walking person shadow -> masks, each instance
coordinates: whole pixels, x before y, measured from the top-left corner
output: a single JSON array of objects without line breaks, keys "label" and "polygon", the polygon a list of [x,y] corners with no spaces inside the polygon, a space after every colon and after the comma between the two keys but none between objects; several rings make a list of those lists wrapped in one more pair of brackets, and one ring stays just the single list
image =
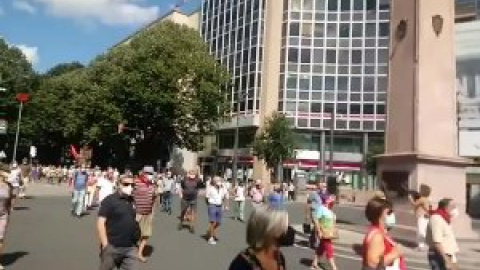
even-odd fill
[{"label": "walking person shadow", "polygon": [[6,253],[2,254],[1,258],[1,262],[2,260],[4,266],[8,266],[13,264],[19,259],[27,255],[29,255],[29,252],[22,251],[18,251],[16,252]]}]

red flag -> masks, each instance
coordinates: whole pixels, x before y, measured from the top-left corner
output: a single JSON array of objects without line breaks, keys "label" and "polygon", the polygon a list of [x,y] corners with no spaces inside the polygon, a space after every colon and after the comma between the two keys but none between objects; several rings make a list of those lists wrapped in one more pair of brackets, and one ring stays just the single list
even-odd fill
[{"label": "red flag", "polygon": [[78,158],[78,153],[74,146],[75,145],[70,145],[70,148],[71,154],[75,160],[76,159]]}]

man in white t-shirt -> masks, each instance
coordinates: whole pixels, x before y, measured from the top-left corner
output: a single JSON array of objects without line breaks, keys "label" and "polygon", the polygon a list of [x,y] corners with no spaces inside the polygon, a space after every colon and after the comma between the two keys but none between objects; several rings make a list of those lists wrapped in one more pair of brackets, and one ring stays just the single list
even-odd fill
[{"label": "man in white t-shirt", "polygon": [[100,205],[104,198],[113,193],[115,185],[114,187],[113,177],[107,175],[104,171],[98,179],[97,185],[98,193],[98,204]]},{"label": "man in white t-shirt", "polygon": [[222,221],[224,208],[226,208],[226,202],[228,199],[228,192],[223,186],[221,182],[221,177],[216,176],[211,180],[211,185],[206,191],[206,197],[208,201],[208,213],[210,224],[208,232],[208,243],[213,245],[217,242],[216,232]]}]

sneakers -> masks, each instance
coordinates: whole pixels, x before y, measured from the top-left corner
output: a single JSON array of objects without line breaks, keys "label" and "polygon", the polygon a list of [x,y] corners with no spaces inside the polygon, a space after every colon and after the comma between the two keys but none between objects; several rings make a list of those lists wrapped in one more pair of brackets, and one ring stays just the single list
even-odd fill
[{"label": "sneakers", "polygon": [[217,243],[215,239],[212,237],[210,237],[208,241],[209,244],[211,245],[215,245]]}]

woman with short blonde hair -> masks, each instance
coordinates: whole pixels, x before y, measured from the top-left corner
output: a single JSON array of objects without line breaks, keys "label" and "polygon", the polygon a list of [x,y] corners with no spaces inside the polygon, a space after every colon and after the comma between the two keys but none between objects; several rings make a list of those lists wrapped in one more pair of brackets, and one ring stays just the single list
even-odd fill
[{"label": "woman with short blonde hair", "polygon": [[248,248],[239,254],[231,263],[229,269],[232,270],[251,270],[255,269],[268,270],[286,270],[285,258],[280,249],[281,246],[293,245],[295,231],[288,226],[288,214],[284,208],[280,205],[260,205],[253,211],[248,220],[247,224],[246,239]]}]

